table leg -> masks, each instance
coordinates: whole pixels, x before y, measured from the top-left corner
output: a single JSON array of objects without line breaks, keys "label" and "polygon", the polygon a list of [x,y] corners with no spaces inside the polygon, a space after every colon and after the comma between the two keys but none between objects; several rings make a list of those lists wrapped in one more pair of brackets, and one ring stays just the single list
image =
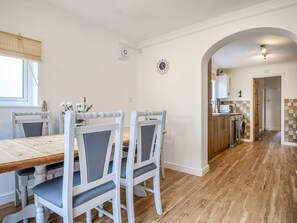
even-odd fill
[{"label": "table leg", "polygon": [[135,185],[133,189],[134,189],[134,194],[139,197],[146,197],[147,195],[146,191],[144,189],[141,185]]},{"label": "table leg", "polygon": [[[29,204],[31,205],[28,205],[17,213],[6,216],[3,220],[2,223],[13,223],[21,221],[29,218],[33,218],[36,217],[36,209],[34,204]],[[46,165],[42,165],[38,166],[35,166],[35,171],[34,173],[35,181],[34,185],[36,185],[45,181],[46,181],[47,170],[46,169]]]},{"label": "table leg", "polygon": [[46,165],[41,165],[39,166],[35,166],[35,170],[34,175],[35,179],[34,186],[35,186],[41,183],[46,181],[47,179],[46,180],[47,172]]}]

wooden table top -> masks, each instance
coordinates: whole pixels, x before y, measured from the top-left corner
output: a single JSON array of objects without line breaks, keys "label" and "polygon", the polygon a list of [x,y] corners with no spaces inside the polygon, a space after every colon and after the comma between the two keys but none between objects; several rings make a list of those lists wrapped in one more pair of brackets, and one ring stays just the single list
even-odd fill
[{"label": "wooden table top", "polygon": [[[18,170],[30,167],[41,165],[54,163],[59,162],[64,160],[64,135],[60,134],[58,135],[44,136],[36,137],[0,140],[0,173]],[[129,144],[129,128],[124,128],[123,142],[124,146]],[[75,149],[75,156],[78,156],[78,151]]]}]

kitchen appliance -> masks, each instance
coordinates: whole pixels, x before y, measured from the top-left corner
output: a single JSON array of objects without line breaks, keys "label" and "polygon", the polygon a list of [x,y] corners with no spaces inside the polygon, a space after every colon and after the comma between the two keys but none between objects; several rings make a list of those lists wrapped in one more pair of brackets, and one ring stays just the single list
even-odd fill
[{"label": "kitchen appliance", "polygon": [[230,113],[232,109],[232,105],[230,104],[226,104],[224,105],[220,105],[219,108],[219,112],[222,113]]},{"label": "kitchen appliance", "polygon": [[245,134],[245,123],[243,117],[243,115],[239,115],[239,128],[241,143],[243,140],[243,138]]},{"label": "kitchen appliance", "polygon": [[227,74],[223,74],[216,77],[215,86],[215,97],[218,98],[222,99],[226,99],[230,97],[230,79],[228,75]]},{"label": "kitchen appliance", "polygon": [[244,134],[245,130],[245,124],[243,120],[243,115],[234,115],[230,116],[230,147],[234,147],[241,143],[242,142],[242,138]]}]

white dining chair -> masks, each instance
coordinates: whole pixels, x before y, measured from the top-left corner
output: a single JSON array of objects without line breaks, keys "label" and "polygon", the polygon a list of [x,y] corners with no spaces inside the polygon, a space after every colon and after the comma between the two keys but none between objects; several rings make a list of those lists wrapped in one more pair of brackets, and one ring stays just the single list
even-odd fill
[{"label": "white dining chair", "polygon": [[[52,135],[51,120],[51,112],[13,112],[12,116],[13,138],[16,138],[18,128],[20,131],[20,136],[28,137],[32,137],[46,135]],[[28,187],[29,181],[34,179],[34,175],[35,167],[23,169],[21,170],[15,171],[15,206],[19,206],[20,196],[23,209],[28,203]],[[52,177],[54,175],[60,173],[61,175],[63,166],[63,162],[47,165],[48,176]]]},{"label": "white dining chair", "polygon": [[[121,186],[126,187],[126,205],[128,217],[128,222],[131,223],[135,222],[134,214],[133,189],[135,185],[139,185],[149,179],[153,177],[153,189],[148,188],[145,186],[143,187],[146,191],[154,193],[154,196],[157,214],[162,216],[162,210],[160,190],[160,157],[163,138],[163,124],[165,120],[166,111],[152,112],[147,111],[143,112],[134,111],[131,113],[130,124],[130,140],[127,158],[122,158],[121,173]],[[154,117],[151,120],[150,117]]]},{"label": "white dining chair", "polygon": [[[112,200],[113,211],[113,215],[109,213],[109,217],[113,218],[114,222],[121,222],[120,197],[120,168],[123,138],[123,133],[124,113],[121,111],[105,113],[75,113],[72,111],[67,111],[65,116],[64,133],[64,173],[62,177],[49,180],[34,187],[33,190],[35,196],[36,214],[36,222],[39,223],[46,221],[45,217],[44,206],[63,217],[63,223],[72,223],[74,217],[81,215],[83,213],[87,213],[87,222],[91,222],[90,210],[107,201]],[[91,118],[111,118],[116,119],[108,123],[75,127],[75,119],[82,119],[86,120]],[[75,143],[75,138],[77,141],[77,146],[79,155],[80,171],[73,173],[73,163]],[[108,172],[112,151],[113,141],[115,142],[113,160],[113,168],[112,172]],[[103,212],[108,212],[102,209]]]}]

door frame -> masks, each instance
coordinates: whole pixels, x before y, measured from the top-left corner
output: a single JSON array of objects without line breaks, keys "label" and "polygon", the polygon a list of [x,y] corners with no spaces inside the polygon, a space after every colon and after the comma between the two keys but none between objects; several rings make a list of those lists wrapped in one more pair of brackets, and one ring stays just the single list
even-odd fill
[{"label": "door frame", "polygon": [[[252,110],[253,118],[253,123],[252,121],[253,127],[253,132],[250,133],[250,136],[252,133],[253,137],[253,141],[255,140],[255,141],[259,139],[259,131],[260,133],[259,124],[259,103],[258,105],[258,131],[257,135],[255,134],[254,130],[255,124],[254,120],[255,116],[254,111],[255,113],[254,103],[255,105],[255,93],[254,86],[256,81],[258,88],[257,90],[258,94],[258,96],[257,101],[259,102],[259,81],[258,83],[257,79],[253,78],[253,83],[252,96],[253,94],[252,99],[250,104],[254,105],[253,106],[253,112]],[[255,137],[255,136],[257,136],[256,140]]]},{"label": "door frame", "polygon": [[276,77],[280,77],[281,79],[281,144],[284,144],[284,73],[282,72],[283,73],[267,74],[260,74],[252,75],[250,79],[250,84],[252,91],[251,89],[250,98],[251,98],[250,105],[250,121],[251,119],[250,130],[251,134],[250,135],[250,141],[254,142],[254,135],[252,134],[254,130],[253,110],[254,109],[253,104],[253,79],[262,78]]}]

